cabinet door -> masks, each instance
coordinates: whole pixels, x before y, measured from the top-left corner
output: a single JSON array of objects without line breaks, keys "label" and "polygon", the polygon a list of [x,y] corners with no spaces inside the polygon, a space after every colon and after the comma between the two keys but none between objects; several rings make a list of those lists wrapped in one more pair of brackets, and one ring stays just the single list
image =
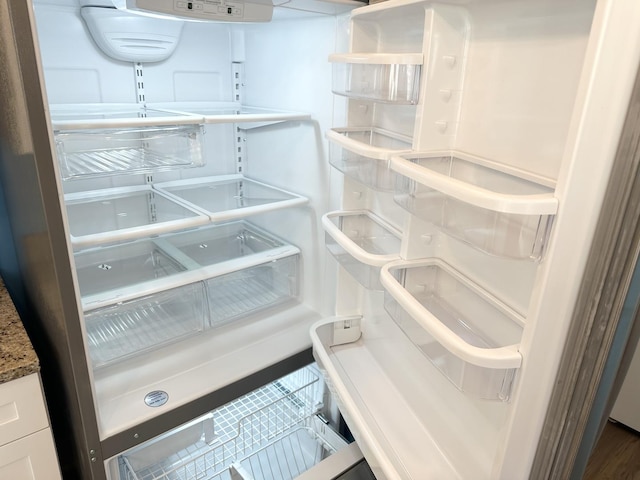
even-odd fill
[{"label": "cabinet door", "polygon": [[48,421],[38,374],[32,374],[0,385],[0,446],[32,433],[48,427]]},{"label": "cabinet door", "polygon": [[61,477],[50,429],[47,428],[0,447],[0,478],[16,480],[60,480]]}]

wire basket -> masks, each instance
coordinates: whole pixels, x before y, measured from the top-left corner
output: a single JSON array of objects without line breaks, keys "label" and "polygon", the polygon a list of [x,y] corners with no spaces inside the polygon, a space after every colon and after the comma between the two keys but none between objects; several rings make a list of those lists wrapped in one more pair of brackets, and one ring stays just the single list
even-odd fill
[{"label": "wire basket", "polygon": [[[127,453],[120,457],[121,477],[127,480],[206,480],[242,479],[242,476],[230,476],[230,466],[261,452],[264,459],[270,448],[282,457],[283,447],[277,447],[275,442],[285,442],[286,437],[297,434],[289,440],[289,450],[296,448],[295,443],[302,444],[296,431],[305,426],[305,421],[318,412],[322,395],[322,385],[317,375],[310,368],[304,368],[238,399],[213,412],[213,421],[215,425],[215,437],[209,441],[204,435],[198,440],[163,458],[151,465],[142,467],[134,465]],[[146,448],[152,450],[153,444]]]}]

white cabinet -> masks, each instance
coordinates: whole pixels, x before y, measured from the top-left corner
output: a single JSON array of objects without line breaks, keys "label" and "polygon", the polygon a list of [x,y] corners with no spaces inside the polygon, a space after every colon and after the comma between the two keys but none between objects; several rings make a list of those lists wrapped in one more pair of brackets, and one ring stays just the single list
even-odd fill
[{"label": "white cabinet", "polygon": [[56,454],[38,374],[32,374],[0,385],[0,478],[16,480],[56,480],[61,478]]}]

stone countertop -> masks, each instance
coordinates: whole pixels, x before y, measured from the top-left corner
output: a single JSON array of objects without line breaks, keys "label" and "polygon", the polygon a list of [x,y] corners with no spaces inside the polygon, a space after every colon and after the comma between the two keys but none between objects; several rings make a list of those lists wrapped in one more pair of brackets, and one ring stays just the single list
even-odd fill
[{"label": "stone countertop", "polygon": [[1,277],[0,280],[0,384],[26,376],[30,374],[39,372],[40,368],[38,359],[12,301]]}]

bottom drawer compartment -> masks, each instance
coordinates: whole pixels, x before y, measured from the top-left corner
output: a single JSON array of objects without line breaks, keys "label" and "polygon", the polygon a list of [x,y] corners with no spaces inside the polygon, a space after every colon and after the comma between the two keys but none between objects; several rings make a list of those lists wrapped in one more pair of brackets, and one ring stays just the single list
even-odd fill
[{"label": "bottom drawer compartment", "polygon": [[313,365],[296,371],[230,402],[188,423],[128,451],[107,463],[114,478],[144,480],[194,479],[221,480],[289,480],[297,477],[347,444],[345,440],[334,431],[317,415],[323,407],[324,385]]}]

